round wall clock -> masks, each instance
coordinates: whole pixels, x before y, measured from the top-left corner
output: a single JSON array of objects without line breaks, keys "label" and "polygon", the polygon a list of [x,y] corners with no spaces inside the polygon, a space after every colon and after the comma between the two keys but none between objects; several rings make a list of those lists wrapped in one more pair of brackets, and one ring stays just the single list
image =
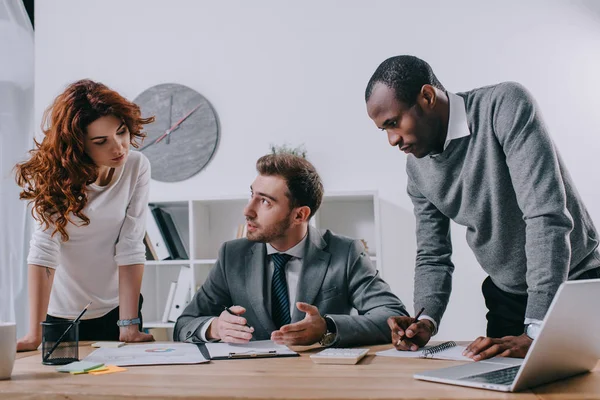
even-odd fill
[{"label": "round wall clock", "polygon": [[156,116],[155,122],[145,126],[146,137],[142,145],[138,150],[147,156],[152,166],[151,178],[163,182],[175,182],[187,179],[201,171],[211,159],[217,147],[219,132],[217,118],[214,110],[210,104],[201,94],[186,86],[178,84],[168,83],[154,86],[141,93],[134,101],[141,109],[143,117]]}]

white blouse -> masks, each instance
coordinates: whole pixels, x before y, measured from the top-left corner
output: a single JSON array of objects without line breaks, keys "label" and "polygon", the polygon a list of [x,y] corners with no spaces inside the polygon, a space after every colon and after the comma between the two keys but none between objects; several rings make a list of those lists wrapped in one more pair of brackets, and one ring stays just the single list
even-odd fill
[{"label": "white blouse", "polygon": [[88,302],[93,301],[82,319],[99,318],[119,305],[118,276],[118,266],[145,263],[145,247],[143,243],[150,182],[150,164],[147,158],[140,152],[131,151],[125,164],[115,170],[112,181],[106,186],[88,185],[88,202],[83,212],[90,220],[90,225],[79,226],[77,217],[71,216],[74,222],[67,225],[68,241],[63,242],[58,232],[51,238],[52,227],[45,231],[40,223],[31,239],[27,263],[56,269],[48,310],[48,314],[56,317],[74,319]]}]

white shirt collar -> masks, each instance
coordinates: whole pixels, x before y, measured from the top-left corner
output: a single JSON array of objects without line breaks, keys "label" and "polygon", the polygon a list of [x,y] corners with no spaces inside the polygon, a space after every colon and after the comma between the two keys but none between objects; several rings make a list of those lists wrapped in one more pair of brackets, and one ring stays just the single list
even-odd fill
[{"label": "white shirt collar", "polygon": [[267,250],[267,254],[270,255],[276,253],[282,253],[290,255],[297,258],[302,259],[304,255],[308,233],[308,232],[301,241],[293,247],[283,252],[276,249],[268,243],[266,244]]},{"label": "white shirt collar", "polygon": [[450,141],[471,135],[468,127],[466,109],[464,101],[462,97],[450,92],[447,92],[449,100],[449,117],[447,137],[446,138],[443,149],[445,150],[450,142]]}]

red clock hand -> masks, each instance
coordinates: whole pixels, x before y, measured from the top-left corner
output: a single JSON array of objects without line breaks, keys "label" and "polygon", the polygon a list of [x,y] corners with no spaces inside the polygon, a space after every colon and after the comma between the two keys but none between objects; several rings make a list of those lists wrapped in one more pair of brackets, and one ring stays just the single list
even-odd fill
[{"label": "red clock hand", "polygon": [[161,141],[179,127],[182,122],[183,122],[190,116],[198,109],[199,109],[202,104],[203,103],[200,103],[193,109],[187,114],[177,122],[155,141],[154,144],[158,143]]}]

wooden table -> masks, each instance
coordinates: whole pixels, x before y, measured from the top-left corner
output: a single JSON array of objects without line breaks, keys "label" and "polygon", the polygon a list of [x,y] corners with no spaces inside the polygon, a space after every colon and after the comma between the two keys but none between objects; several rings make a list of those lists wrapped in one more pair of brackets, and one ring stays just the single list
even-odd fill
[{"label": "wooden table", "polygon": [[[590,373],[539,387],[531,391],[512,394],[420,381],[411,378],[415,372],[460,364],[453,361],[410,359],[400,359],[374,356],[374,352],[391,347],[387,345],[372,347],[369,355],[356,365],[317,365],[310,360],[309,355],[320,349],[300,349],[301,357],[269,359],[213,361],[207,364],[168,366],[128,367],[127,372],[96,376],[88,375],[73,375],[56,372],[54,367],[41,365],[41,352],[20,353],[10,380],[0,381],[0,398],[13,399],[93,399],[139,398],[148,399],[168,398],[187,399],[197,398],[206,399],[411,399],[434,398],[457,399],[600,399],[600,364]],[[84,357],[93,350],[88,344],[80,347],[80,358]]]}]

